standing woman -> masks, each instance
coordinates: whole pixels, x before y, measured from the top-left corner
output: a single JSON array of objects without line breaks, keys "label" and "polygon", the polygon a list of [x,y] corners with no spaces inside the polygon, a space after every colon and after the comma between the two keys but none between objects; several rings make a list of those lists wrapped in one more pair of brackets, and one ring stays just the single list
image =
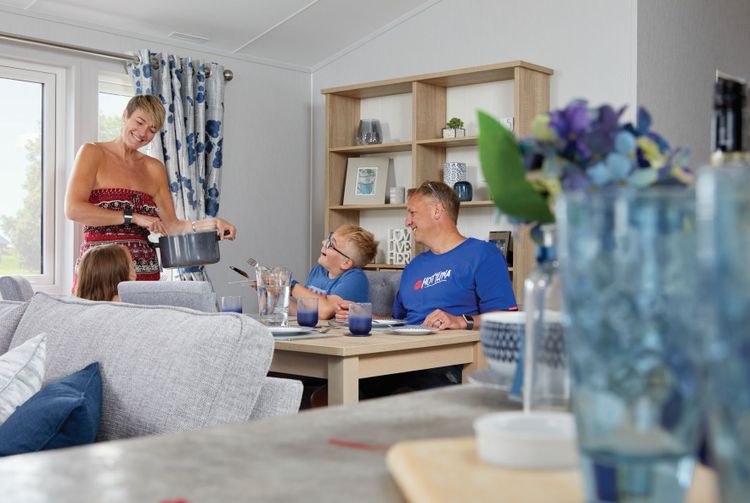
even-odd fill
[{"label": "standing woman", "polygon": [[137,280],[159,280],[160,268],[155,250],[149,246],[147,238],[151,231],[165,235],[216,229],[221,239],[235,239],[236,229],[231,223],[219,218],[209,218],[192,222],[177,219],[169,188],[167,173],[163,162],[137,151],[152,141],[164,122],[165,110],[157,97],[150,95],[132,97],[123,112],[123,124],[120,137],[112,141],[88,143],[81,147],[76,157],[66,193],[65,210],[67,218],[83,225],[83,241],[80,252],[81,256],[91,247],[109,243],[118,243],[127,247],[133,259]]}]

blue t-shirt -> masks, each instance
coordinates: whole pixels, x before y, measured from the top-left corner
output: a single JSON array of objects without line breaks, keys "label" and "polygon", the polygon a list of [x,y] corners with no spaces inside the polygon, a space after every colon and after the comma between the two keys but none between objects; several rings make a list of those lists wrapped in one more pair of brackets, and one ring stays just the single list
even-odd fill
[{"label": "blue t-shirt", "polygon": [[304,286],[312,290],[317,293],[328,295],[336,295],[353,302],[370,302],[368,279],[362,270],[358,268],[353,268],[346,271],[338,277],[331,279],[328,275],[328,271],[318,263],[311,270],[306,281]]},{"label": "blue t-shirt", "polygon": [[452,315],[468,314],[472,315],[499,310],[514,310],[517,306],[506,263],[501,251],[493,244],[472,238],[468,239],[445,254],[436,254],[428,250],[414,258],[403,271],[398,292],[394,301],[393,314],[395,318],[404,319],[410,324],[421,324],[427,315],[438,308]]}]

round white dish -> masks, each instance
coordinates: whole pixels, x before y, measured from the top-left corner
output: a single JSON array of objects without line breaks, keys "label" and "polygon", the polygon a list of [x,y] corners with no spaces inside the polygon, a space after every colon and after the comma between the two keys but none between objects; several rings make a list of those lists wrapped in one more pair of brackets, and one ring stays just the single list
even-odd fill
[{"label": "round white dish", "polygon": [[398,335],[428,335],[436,333],[437,331],[433,329],[424,327],[395,327],[390,330],[391,333]]},{"label": "round white dish", "polygon": [[373,319],[372,324],[373,328],[392,327],[406,325],[402,320],[392,319]]},{"label": "round white dish", "polygon": [[574,418],[572,414],[560,412],[501,412],[481,416],[474,421],[478,454],[481,459],[487,462],[511,468],[526,469],[561,469],[577,467],[578,453]]}]

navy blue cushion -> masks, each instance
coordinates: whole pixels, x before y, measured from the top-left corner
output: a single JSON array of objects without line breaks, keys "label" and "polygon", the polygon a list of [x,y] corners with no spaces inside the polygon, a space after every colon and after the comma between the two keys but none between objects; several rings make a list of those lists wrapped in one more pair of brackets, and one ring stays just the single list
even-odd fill
[{"label": "navy blue cushion", "polygon": [[47,385],[17,409],[0,427],[0,456],[24,453],[87,444],[95,440],[99,425],[102,399],[102,384],[98,361],[75,373]]}]

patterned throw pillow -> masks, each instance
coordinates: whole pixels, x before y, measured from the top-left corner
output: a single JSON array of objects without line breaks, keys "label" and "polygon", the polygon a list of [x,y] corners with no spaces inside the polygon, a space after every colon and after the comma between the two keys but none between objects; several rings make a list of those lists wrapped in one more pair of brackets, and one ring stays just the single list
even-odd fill
[{"label": "patterned throw pillow", "polygon": [[101,413],[102,393],[102,382],[98,361],[75,373],[49,384],[16,410],[0,428],[0,456],[32,452],[81,445],[94,442],[98,431]]},{"label": "patterned throw pillow", "polygon": [[0,356],[0,425],[2,425],[15,410],[41,389],[45,374],[46,344],[47,335],[43,333],[32,338],[4,354]]}]

